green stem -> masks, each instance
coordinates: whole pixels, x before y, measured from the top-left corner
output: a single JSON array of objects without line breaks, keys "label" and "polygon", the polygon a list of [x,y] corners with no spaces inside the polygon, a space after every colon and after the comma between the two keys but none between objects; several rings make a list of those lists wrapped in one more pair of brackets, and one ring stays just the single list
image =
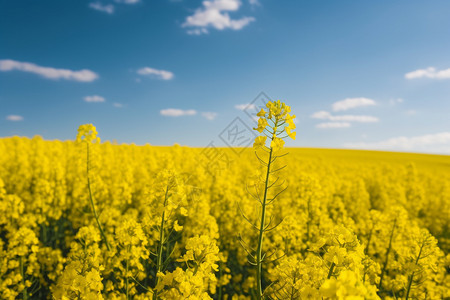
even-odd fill
[{"label": "green stem", "polygon": [[24,272],[23,257],[20,257],[20,271],[22,279],[22,283],[24,286],[24,288],[22,292],[23,298],[24,300],[28,299],[28,295],[27,288],[25,284],[25,276]]},{"label": "green stem", "polygon": [[[126,299],[128,300],[129,298],[129,280],[128,276],[129,266],[129,260],[127,256],[126,265]],[[128,254],[127,254],[129,257],[130,253],[130,245],[128,248]]]},{"label": "green stem", "polygon": [[87,177],[89,196],[92,211],[94,215],[97,225],[109,252],[111,249],[106,236],[103,230],[99,221],[98,215],[95,208],[92,192],[91,188],[90,177],[89,165],[90,161],[90,153],[89,142],[87,145]]},{"label": "green stem", "polygon": [[409,275],[408,282],[407,291],[406,293],[405,300],[408,300],[409,296],[412,283],[414,275],[414,272],[410,277]]},{"label": "green stem", "polygon": [[274,149],[270,148],[269,158],[267,166],[266,180],[265,181],[264,196],[262,204],[262,210],[260,223],[258,243],[256,254],[256,264],[257,270],[256,268],[257,292],[257,299],[260,300],[262,299],[263,292],[262,289],[262,249],[265,223],[266,205],[267,196],[270,170],[272,159],[273,150]]},{"label": "green stem", "polygon": [[378,287],[380,291],[382,287],[383,278],[388,264],[389,256],[390,252],[392,248],[392,243],[395,229],[397,220],[397,217],[394,221],[391,233],[388,247],[386,255],[386,258],[383,267],[380,277],[380,282]]},{"label": "green stem", "polygon": [[[222,270],[223,268],[221,263],[219,263],[219,273],[218,280],[220,281],[222,278]],[[218,296],[218,300],[222,300],[222,285],[220,285],[219,288]]]},{"label": "green stem", "polygon": [[[409,277],[409,278],[405,300],[408,300],[412,284],[414,275],[414,271]],[[417,266],[423,249],[426,241],[425,239],[422,244],[418,255],[416,259],[415,264]]]},{"label": "green stem", "polygon": [[296,283],[296,281],[297,281],[295,276],[294,275],[293,282],[291,289],[291,293],[290,298],[292,300],[297,299],[295,298],[296,296],[296,291],[294,287],[295,287]]},{"label": "green stem", "polygon": [[[157,275],[160,271],[161,273],[162,265],[162,259],[163,245],[163,241],[165,237],[164,235],[165,219],[165,208],[167,204],[168,198],[169,185],[168,187],[167,185],[165,193],[165,197],[163,207],[163,211],[161,217],[160,229],[159,236],[159,243],[157,253],[157,268],[156,277],[155,288],[156,288],[160,280],[160,279]],[[153,300],[157,300],[158,298],[157,294],[155,291],[153,295]]]},{"label": "green stem", "polygon": [[372,236],[375,225],[373,224],[369,233],[367,244],[364,252],[367,256],[369,249],[369,248],[371,241]]},{"label": "green stem", "polygon": [[330,267],[327,277],[327,279],[330,279],[333,273],[335,265],[335,263],[333,262]]},{"label": "green stem", "polygon": [[311,218],[311,201],[312,200],[308,199],[307,204],[308,219],[307,220],[307,238],[306,242],[309,243],[310,237],[310,226],[312,221]]}]

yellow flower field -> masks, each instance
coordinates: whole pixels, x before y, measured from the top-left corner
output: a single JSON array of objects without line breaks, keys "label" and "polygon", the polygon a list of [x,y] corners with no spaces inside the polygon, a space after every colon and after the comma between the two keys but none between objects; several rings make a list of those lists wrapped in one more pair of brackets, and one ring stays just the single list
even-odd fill
[{"label": "yellow flower field", "polygon": [[[0,299],[444,299],[450,296],[450,156],[361,151],[283,148],[284,141],[269,135],[273,171],[267,172],[267,161],[263,149],[267,138],[258,138],[253,149],[247,148],[239,154],[231,148],[214,149],[222,159],[210,160],[201,148],[121,145],[98,141],[94,127],[81,127],[77,141],[46,141],[39,137],[32,138],[0,138]],[[261,120],[258,129],[269,126],[276,132],[278,126]],[[257,115],[265,120],[273,117],[266,114]],[[283,117],[286,123],[291,122],[288,114]]]}]

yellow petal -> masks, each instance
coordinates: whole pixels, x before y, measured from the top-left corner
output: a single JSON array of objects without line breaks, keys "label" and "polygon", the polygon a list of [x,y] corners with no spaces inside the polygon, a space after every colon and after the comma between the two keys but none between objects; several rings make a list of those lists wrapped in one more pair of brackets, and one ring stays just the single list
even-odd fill
[{"label": "yellow petal", "polygon": [[254,143],[253,146],[254,148],[258,148],[264,146],[267,138],[266,136],[260,136],[256,138]]},{"label": "yellow petal", "polygon": [[261,117],[265,115],[266,112],[265,112],[262,108],[258,114],[257,112],[257,116]]}]

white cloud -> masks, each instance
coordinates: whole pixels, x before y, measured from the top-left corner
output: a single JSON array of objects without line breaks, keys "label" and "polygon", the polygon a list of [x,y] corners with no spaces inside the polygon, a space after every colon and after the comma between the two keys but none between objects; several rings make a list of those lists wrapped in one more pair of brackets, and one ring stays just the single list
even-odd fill
[{"label": "white cloud", "polygon": [[156,78],[164,80],[170,80],[174,78],[174,74],[172,72],[164,70],[160,70],[148,67],[143,67],[137,71],[138,74],[143,75],[148,75],[153,76]]},{"label": "white cloud", "polygon": [[8,115],[6,118],[6,120],[11,121],[22,121],[25,119],[22,116],[18,115]]},{"label": "white cloud", "polygon": [[243,17],[239,19],[231,19],[228,13],[230,11],[238,11],[242,4],[240,0],[212,0],[210,1],[203,1],[203,6],[197,9],[193,15],[187,17],[185,23],[181,26],[186,27],[192,27],[203,28],[212,27],[218,30],[223,30],[228,28],[234,30],[240,30],[256,19],[252,17]]},{"label": "white cloud", "polygon": [[105,98],[101,96],[97,95],[93,95],[91,96],[87,96],[83,98],[85,102],[95,103],[104,102],[105,102]]},{"label": "white cloud", "polygon": [[218,114],[214,112],[202,112],[202,116],[208,120],[212,121],[213,120],[217,117]]},{"label": "white cloud", "polygon": [[249,3],[252,5],[260,5],[260,4],[259,0],[249,0]]},{"label": "white cloud", "polygon": [[328,119],[332,116],[331,115],[329,112],[325,111],[320,111],[313,113],[311,116],[311,118],[318,119]]},{"label": "white cloud", "polygon": [[102,4],[99,2],[91,2],[90,4],[89,2],[89,7],[95,10],[109,14],[113,14],[115,9],[114,5],[110,4],[105,4],[107,5]]},{"label": "white cloud", "polygon": [[311,115],[311,118],[317,119],[334,121],[341,122],[355,122],[368,123],[377,122],[380,120],[377,118],[372,116],[360,115],[333,115],[330,113],[326,111],[319,111]]},{"label": "white cloud", "polygon": [[[160,111],[161,116],[173,117],[190,116],[197,115],[197,111],[192,109],[186,110],[170,108],[166,109],[164,109]],[[201,116],[208,120],[212,121],[216,118],[218,114],[215,112],[200,112]]]},{"label": "white cloud", "polygon": [[117,108],[122,108],[125,106],[123,104],[119,103],[113,103],[113,106]]},{"label": "white cloud", "polygon": [[94,72],[90,70],[85,69],[77,71],[66,69],[58,69],[50,67],[43,67],[32,63],[15,61],[16,60],[0,60],[0,71],[10,71],[15,70],[37,74],[49,79],[55,79],[53,80],[63,79],[84,82],[90,82],[96,80],[99,76]]},{"label": "white cloud", "polygon": [[185,110],[169,108],[170,109],[164,109],[160,111],[160,114],[164,116],[175,117],[185,116],[189,116],[196,115],[197,113],[196,111],[191,109],[189,110]]},{"label": "white cloud", "polygon": [[320,123],[316,125],[316,128],[324,129],[337,128],[347,128],[351,127],[351,124],[347,122],[327,122],[323,123]]},{"label": "white cloud", "polygon": [[140,2],[140,0],[115,0],[116,3],[129,4],[135,4]]},{"label": "white cloud", "polygon": [[[450,153],[450,132],[440,132],[442,133],[431,134],[419,136],[409,137],[403,137],[405,136],[391,138],[383,141],[368,143],[364,142],[352,143],[348,143],[344,144],[345,147],[350,148],[364,149],[385,150],[396,150],[417,151],[435,153],[441,153],[446,152]],[[443,151],[443,149],[447,149],[447,151]]]},{"label": "white cloud", "polygon": [[205,28],[195,28],[197,29],[187,30],[187,34],[192,35],[198,35],[207,34],[210,32]]},{"label": "white cloud", "polygon": [[423,69],[419,69],[405,74],[405,78],[408,79],[426,78],[437,79],[450,79],[450,68],[448,69],[438,71],[433,67],[428,67],[430,68]]},{"label": "white cloud", "polygon": [[243,104],[235,105],[235,108],[239,110],[254,109],[256,108],[256,105],[251,103],[246,103],[248,104]]},{"label": "white cloud", "polygon": [[354,108],[368,106],[372,106],[377,105],[375,101],[371,99],[362,97],[358,97],[360,98],[347,98],[343,100],[333,103],[332,107],[333,111],[345,111]]},{"label": "white cloud", "polygon": [[391,99],[389,102],[390,105],[393,106],[397,104],[403,103],[404,101],[404,99],[400,98],[396,98],[398,99]]}]

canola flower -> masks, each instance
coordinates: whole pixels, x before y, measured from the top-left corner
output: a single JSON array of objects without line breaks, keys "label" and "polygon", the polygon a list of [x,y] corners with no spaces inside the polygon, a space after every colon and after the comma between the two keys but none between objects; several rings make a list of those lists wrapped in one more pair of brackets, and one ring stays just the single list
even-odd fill
[{"label": "canola flower", "polygon": [[[175,245],[170,245],[169,241],[171,233],[181,231],[183,228],[175,218],[174,210],[175,212],[178,208],[183,216],[186,210],[183,206],[185,198],[185,189],[180,179],[172,172],[166,170],[158,175],[158,181],[156,195],[157,199],[161,202],[158,208],[160,215],[160,222],[157,228],[159,236],[158,241],[158,245],[156,255],[156,274],[161,274],[165,271],[167,266],[170,262],[171,257],[170,257],[175,249]],[[155,289],[160,285],[161,276],[156,276]],[[153,294],[153,300],[158,299],[158,291]],[[172,230],[167,230],[169,225]]]},{"label": "canola flower", "polygon": [[100,223],[97,211],[94,203],[92,190],[91,183],[90,173],[91,165],[91,143],[100,143],[100,139],[97,135],[97,131],[95,127],[91,124],[86,124],[80,126],[78,130],[77,139],[76,137],[77,142],[86,144],[86,168],[89,196],[92,212],[94,216],[97,223],[98,228],[100,231],[108,250],[110,250],[110,246],[107,238],[104,232]]},{"label": "canola flower", "polygon": [[[450,218],[450,158],[446,156],[351,151],[285,148],[284,139],[295,137],[295,125],[286,105],[276,100],[259,113],[258,136],[255,141],[256,160],[253,151],[245,151],[225,169],[217,170],[198,164],[199,149],[178,146],[166,147],[119,145],[100,141],[94,125],[82,125],[76,141],[46,141],[39,137],[30,138],[0,138],[0,299],[224,299],[258,299],[257,249],[261,250],[260,297],[270,299],[443,299],[450,298]],[[264,191],[266,192],[265,218],[262,218]],[[235,155],[233,149],[222,149],[226,154]],[[265,221],[260,244],[261,221]],[[268,162],[271,167],[266,188]],[[255,160],[261,162],[261,168],[255,168]]]},{"label": "canola flower", "polygon": [[[266,111],[262,108],[257,115],[259,117],[258,122],[258,127],[253,129],[265,135],[256,138],[254,144],[254,148],[263,150],[269,154],[267,160],[262,159],[255,153],[261,164],[266,167],[265,178],[260,182],[264,185],[262,193],[262,200],[259,196],[257,199],[261,206],[261,214],[259,222],[259,228],[254,226],[259,232],[256,250],[256,254],[251,256],[256,266],[256,299],[259,300],[265,298],[262,283],[262,267],[265,255],[263,252],[263,246],[264,234],[268,231],[274,230],[277,226],[271,227],[266,222],[266,212],[267,206],[277,199],[280,193],[276,194],[272,198],[268,198],[269,189],[274,187],[276,181],[271,182],[271,175],[281,169],[272,170],[271,167],[275,160],[280,157],[279,152],[282,150],[285,143],[283,139],[289,137],[295,140],[296,132],[291,131],[296,128],[293,119],[296,117],[290,115],[291,108],[279,100],[277,101],[269,101],[266,105]],[[268,148],[265,144],[268,137],[270,141],[270,145]],[[248,219],[244,216],[247,221]]]}]

